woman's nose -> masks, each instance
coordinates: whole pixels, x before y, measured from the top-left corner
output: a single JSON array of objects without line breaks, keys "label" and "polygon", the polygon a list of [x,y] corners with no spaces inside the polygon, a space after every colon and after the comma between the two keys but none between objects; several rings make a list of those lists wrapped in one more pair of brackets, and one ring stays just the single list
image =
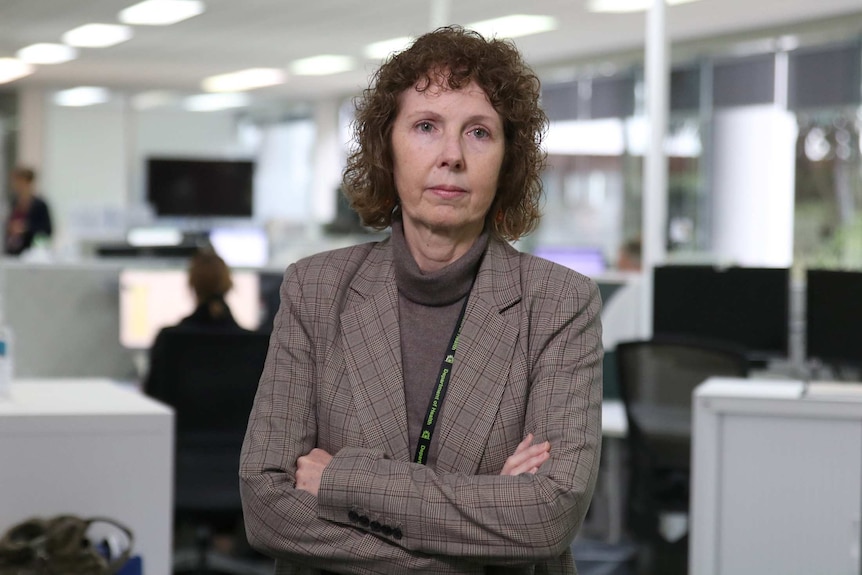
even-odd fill
[{"label": "woman's nose", "polygon": [[439,162],[440,167],[448,167],[449,169],[460,170],[464,168],[464,157],[462,143],[459,133],[451,135],[446,135],[441,142],[441,146]]}]

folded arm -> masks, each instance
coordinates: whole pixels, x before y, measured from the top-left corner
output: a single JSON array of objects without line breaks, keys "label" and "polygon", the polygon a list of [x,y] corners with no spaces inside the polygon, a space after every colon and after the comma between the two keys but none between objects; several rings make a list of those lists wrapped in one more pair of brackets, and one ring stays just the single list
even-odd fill
[{"label": "folded arm", "polygon": [[446,473],[422,465],[389,459],[381,450],[352,447],[337,452],[322,473],[317,512],[321,518],[366,530],[388,526],[392,540],[409,551],[436,556],[460,557],[464,561],[506,565],[539,562],[558,557],[567,551],[587,510],[596,479],[600,446],[601,374],[601,335],[597,317],[600,307],[597,290],[594,286],[563,298],[553,313],[535,319],[535,351],[530,373],[531,387],[526,409],[525,430],[550,446],[550,456],[535,474],[526,473],[515,476]]},{"label": "folded arm", "polygon": [[247,535],[252,546],[266,555],[300,565],[346,573],[402,573],[409,571],[444,573],[464,573],[463,569],[452,567],[446,557],[431,557],[407,550],[384,539],[357,528],[324,520],[319,517],[317,497],[295,487],[297,458],[311,451],[317,445],[317,435],[314,352],[310,336],[300,318],[299,310],[302,305],[301,282],[293,265],[282,286],[282,306],[274,326],[274,332],[251,415],[240,462],[240,484]]},{"label": "folded arm", "polygon": [[598,291],[592,286],[587,304],[570,294],[550,316],[535,319],[546,324],[547,335],[536,339],[535,361],[530,366],[531,391],[526,410],[525,431],[533,434],[538,445],[549,442],[551,452],[544,462],[511,457],[500,471],[511,475],[472,475],[438,472],[426,466],[388,459],[384,451],[357,447],[342,448],[320,469],[318,497],[297,487],[297,461],[317,447],[315,348],[301,316],[303,283],[291,267],[282,286],[282,303],[243,449],[240,473],[246,526],[251,545],[270,556],[296,563],[345,573],[370,573],[415,571],[439,573],[484,573],[481,565],[532,563],[564,554],[581,523],[594,486],[600,443],[601,337],[598,321]]}]

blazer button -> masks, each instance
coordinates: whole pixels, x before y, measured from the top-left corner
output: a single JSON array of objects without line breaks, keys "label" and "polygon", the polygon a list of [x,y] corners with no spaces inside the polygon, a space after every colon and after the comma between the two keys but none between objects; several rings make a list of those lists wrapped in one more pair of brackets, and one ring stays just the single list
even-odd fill
[{"label": "blazer button", "polygon": [[396,527],[395,529],[394,527],[392,534],[392,538],[396,540],[400,540],[403,536],[401,529]]},{"label": "blazer button", "polygon": [[348,518],[350,522],[356,523],[359,519],[359,515],[356,511],[352,510],[348,513]]},{"label": "blazer button", "polygon": [[359,525],[363,527],[365,527],[369,526],[370,521],[368,517],[364,515],[361,515],[358,520]]},{"label": "blazer button", "polygon": [[371,531],[375,532],[379,532],[381,529],[381,524],[377,521],[373,521],[370,523],[370,527]]},{"label": "blazer button", "polygon": [[386,536],[390,536],[393,532],[393,528],[391,526],[387,525],[382,525],[381,528],[381,533]]}]

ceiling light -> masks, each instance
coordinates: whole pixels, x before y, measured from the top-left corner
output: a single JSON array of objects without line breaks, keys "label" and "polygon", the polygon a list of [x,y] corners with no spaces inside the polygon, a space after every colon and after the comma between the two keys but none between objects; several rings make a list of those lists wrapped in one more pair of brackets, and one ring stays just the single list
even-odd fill
[{"label": "ceiling light", "polygon": [[515,14],[508,16],[476,22],[465,27],[476,31],[486,37],[513,38],[555,30],[558,26],[555,18],[548,16]]},{"label": "ceiling light", "polygon": [[178,100],[178,96],[172,92],[156,90],[157,91],[149,91],[136,94],[131,98],[132,107],[137,110],[143,110],[169,106],[176,104]]},{"label": "ceiling light", "polygon": [[345,72],[354,69],[355,63],[354,59],[347,56],[335,55],[320,55],[298,60],[290,63],[289,70],[296,75],[305,75],[318,76],[335,74]]},{"label": "ceiling light", "polygon": [[187,97],[184,101],[184,108],[189,111],[203,112],[210,111],[215,111],[248,106],[250,99],[246,93],[218,93],[216,94],[203,94]]},{"label": "ceiling light", "polygon": [[367,58],[374,59],[383,59],[389,57],[391,54],[399,52],[407,48],[413,39],[412,37],[405,36],[368,44],[365,48],[363,53]]},{"label": "ceiling light", "polygon": [[119,19],[122,23],[137,25],[170,25],[198,15],[204,12],[204,3],[199,0],[145,0],[119,12]]},{"label": "ceiling light", "polygon": [[[587,10],[591,12],[616,13],[623,13],[645,11],[652,5],[653,0],[587,0]],[[666,0],[666,3],[671,6],[689,3],[698,0]]]},{"label": "ceiling light", "polygon": [[62,37],[63,42],[71,46],[84,47],[108,47],[129,40],[133,35],[132,30],[129,26],[109,24],[102,24],[94,23],[84,25],[66,32]]},{"label": "ceiling light", "polygon": [[63,106],[79,107],[107,103],[110,99],[110,93],[106,88],[100,87],[82,86],[57,92],[54,95],[53,100],[56,105]]},{"label": "ceiling light", "polygon": [[0,84],[11,82],[20,78],[24,77],[33,73],[34,67],[28,63],[15,58],[0,58]]},{"label": "ceiling light", "polygon": [[253,89],[281,84],[286,81],[286,75],[283,70],[271,68],[253,68],[235,72],[212,76],[203,80],[202,85],[203,89],[208,92],[240,92]]},{"label": "ceiling light", "polygon": [[25,62],[33,64],[58,64],[72,60],[77,57],[77,49],[63,44],[47,43],[37,43],[20,49],[16,54],[19,59]]}]

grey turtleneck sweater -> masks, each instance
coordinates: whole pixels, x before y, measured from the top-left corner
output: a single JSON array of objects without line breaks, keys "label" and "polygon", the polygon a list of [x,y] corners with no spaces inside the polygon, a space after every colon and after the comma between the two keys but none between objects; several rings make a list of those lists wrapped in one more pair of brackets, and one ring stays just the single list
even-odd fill
[{"label": "grey turtleneck sweater", "polygon": [[[412,456],[416,448],[433,390],[460,312],[470,291],[488,242],[488,233],[484,232],[462,257],[438,271],[423,274],[413,258],[405,241],[401,220],[395,220],[392,224],[391,242],[393,247],[395,276],[399,295],[399,322],[405,398],[407,410],[408,434]],[[439,428],[432,439],[427,464],[432,467],[436,460],[436,441],[439,436]],[[456,353],[453,372],[457,372],[458,358]]]}]

